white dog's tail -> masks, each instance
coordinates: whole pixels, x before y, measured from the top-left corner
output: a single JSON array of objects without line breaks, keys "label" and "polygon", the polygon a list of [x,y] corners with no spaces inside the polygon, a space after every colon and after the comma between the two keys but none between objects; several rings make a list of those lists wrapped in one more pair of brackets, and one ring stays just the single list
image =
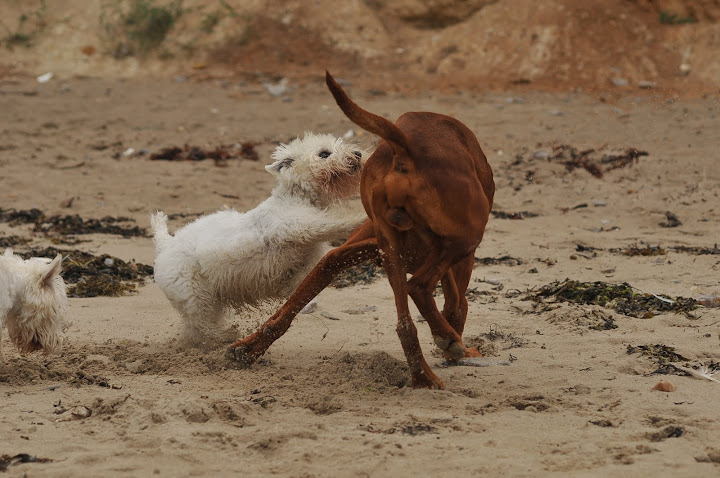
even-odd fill
[{"label": "white dog's tail", "polygon": [[160,211],[150,216],[150,222],[153,233],[156,255],[159,254],[166,243],[171,237],[168,230],[167,223],[168,218],[166,214]]}]

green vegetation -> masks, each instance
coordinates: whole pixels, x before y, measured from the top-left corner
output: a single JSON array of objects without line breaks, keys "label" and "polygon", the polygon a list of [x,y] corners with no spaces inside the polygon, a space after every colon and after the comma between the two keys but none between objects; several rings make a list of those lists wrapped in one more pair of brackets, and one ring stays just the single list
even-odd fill
[{"label": "green vegetation", "polygon": [[697,19],[690,17],[681,17],[676,13],[672,13],[668,10],[663,10],[659,15],[659,22],[662,24],[674,24],[672,25],[691,23],[696,23]]},{"label": "green vegetation", "polygon": [[179,18],[183,13],[182,0],[171,0],[167,5],[157,5],[155,0],[128,0],[126,1],[107,1],[102,4],[100,23],[104,28],[106,36],[112,42],[111,49],[114,56],[121,57],[137,55],[144,56],[160,47],[168,33]]},{"label": "green vegetation", "polygon": [[40,0],[40,6],[35,10],[29,13],[23,13],[18,17],[16,28],[13,30],[0,20],[0,25],[5,29],[7,33],[4,37],[0,39],[0,43],[11,49],[17,46],[22,46],[27,47],[31,46],[36,35],[44,30],[46,25],[45,15],[47,10],[46,0]]},{"label": "green vegetation", "polygon": [[221,8],[212,11],[204,16],[201,26],[202,31],[206,33],[211,33],[220,21],[227,16],[234,18],[239,15],[235,9],[224,0],[220,0]]}]

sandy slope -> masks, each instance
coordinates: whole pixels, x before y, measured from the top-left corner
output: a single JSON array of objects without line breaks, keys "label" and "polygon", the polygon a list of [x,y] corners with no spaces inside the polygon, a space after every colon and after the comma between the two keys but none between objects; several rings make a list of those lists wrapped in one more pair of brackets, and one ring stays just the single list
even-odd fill
[{"label": "sandy slope", "polygon": [[[224,346],[207,352],[180,346],[178,317],[152,282],[130,297],[71,299],[69,342],[61,356],[18,356],[4,337],[5,364],[0,366],[0,428],[3,438],[0,454],[27,453],[53,461],[12,466],[7,476],[186,476],[190,475],[373,476],[429,475],[588,476],[709,476],[720,473],[719,384],[678,375],[650,375],[659,366],[650,358],[627,353],[628,345],[668,344],[694,365],[720,360],[720,309],[699,310],[697,320],[673,313],[638,320],[597,306],[554,304],[538,308],[515,293],[567,278],[629,283],[641,291],[688,297],[719,292],[720,256],[673,252],[653,257],[628,257],[608,251],[641,241],[661,246],[712,246],[718,241],[720,176],[717,170],[720,119],[717,99],[665,103],[664,98],[636,97],[612,105],[576,95],[372,96],[350,85],[349,92],[370,110],[395,118],[406,110],[431,110],[454,115],[475,130],[497,176],[496,210],[534,212],[540,216],[517,221],[492,219],[477,257],[514,256],[523,264],[477,267],[471,287],[482,293],[471,304],[465,338],[501,361],[515,358],[510,366],[444,368],[424,323],[417,323],[425,354],[447,385],[445,392],[408,389],[408,375],[396,335],[392,293],[385,281],[322,292],[317,312],[301,316],[258,365],[242,371],[224,357]],[[260,84],[206,84],[78,79],[51,83],[6,82],[0,83],[0,208],[40,208],[49,214],[124,215],[147,227],[147,215],[157,207],[171,213],[200,213],[228,205],[247,210],[267,196],[273,183],[263,167],[276,140],[286,140],[308,129],[341,134],[353,126],[336,109],[321,82],[294,87],[287,100],[269,96]],[[595,178],[582,169],[568,172],[560,165],[532,158],[534,151],[550,150],[554,143],[611,151],[634,147],[650,152],[635,165]],[[234,160],[224,169],[207,162],[152,162],[145,156],[122,156],[127,148],[155,150],[184,143],[211,146],[257,140],[261,162]],[[152,240],[95,235],[77,248],[152,264]],[[268,316],[269,310],[237,317],[236,325],[242,334]],[[0,235],[31,235],[29,227],[0,224]],[[598,331],[590,328],[601,316],[613,316],[618,328]],[[672,381],[677,390],[671,394],[650,390],[661,378]],[[669,210],[684,223],[670,230],[659,226]],[[575,251],[578,244],[600,248],[595,255]],[[47,245],[48,238],[35,234],[31,246]],[[370,146],[375,139],[362,134],[358,139]],[[60,204],[72,196],[76,198],[68,210]]]}]

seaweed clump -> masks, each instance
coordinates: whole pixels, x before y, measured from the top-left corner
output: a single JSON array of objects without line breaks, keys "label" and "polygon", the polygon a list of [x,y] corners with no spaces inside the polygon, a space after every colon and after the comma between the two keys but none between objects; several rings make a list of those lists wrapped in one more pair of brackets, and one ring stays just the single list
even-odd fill
[{"label": "seaweed clump", "polygon": [[697,255],[720,255],[720,249],[716,243],[712,248],[708,247],[696,246],[672,246],[670,249],[676,252],[679,252]]},{"label": "seaweed clump", "polygon": [[89,253],[77,250],[65,250],[49,247],[41,250],[34,250],[29,253],[19,254],[25,258],[33,257],[53,257],[60,253],[64,257],[61,275],[68,285],[68,297],[74,297],[121,296],[135,291],[137,286],[145,283],[145,279],[153,274],[153,267],[148,265],[125,261],[107,254],[96,256]]},{"label": "seaweed clump", "polygon": [[596,153],[595,149],[578,150],[578,149],[569,145],[558,145],[553,147],[553,153],[549,156],[549,160],[555,161],[565,166],[567,171],[571,172],[576,169],[583,168],[595,177],[601,179],[605,173],[611,170],[624,168],[638,162],[641,156],[648,156],[647,152],[638,150],[634,148],[626,148],[624,152],[619,154],[607,154],[599,158],[591,156]]},{"label": "seaweed clump", "polygon": [[658,245],[654,246],[642,242],[640,243],[634,243],[629,245],[625,248],[616,248],[610,249],[610,252],[632,257],[637,256],[651,256],[666,255],[667,253],[666,249]]},{"label": "seaweed clump", "polygon": [[31,239],[19,236],[13,235],[8,236],[4,236],[0,237],[0,249],[11,248],[20,245],[24,245],[31,242]]},{"label": "seaweed clump", "polygon": [[372,262],[366,262],[342,271],[334,277],[331,285],[336,288],[343,288],[359,284],[370,284],[383,274],[382,268],[374,263]]},{"label": "seaweed clump", "polygon": [[47,216],[38,209],[34,208],[28,210],[0,209],[0,222],[6,222],[13,227],[23,224],[34,224],[33,232],[52,233],[63,235],[77,235],[97,233],[118,235],[125,237],[146,237],[146,229],[138,226],[127,226],[120,223],[134,222],[133,218],[107,216],[100,219],[84,219],[78,215],[63,215]]},{"label": "seaweed clump", "polygon": [[648,356],[656,360],[661,365],[673,362],[687,361],[688,359],[675,352],[675,348],[670,346],[657,344],[653,345],[642,345],[636,346],[628,345],[627,350],[628,355],[640,352],[641,356]]},{"label": "seaweed clump", "polygon": [[497,210],[494,210],[490,212],[494,217],[500,219],[521,220],[527,218],[538,217],[537,213],[527,211],[513,212],[509,212]]},{"label": "seaweed clump", "polygon": [[70,235],[91,234],[96,233],[117,235],[125,237],[146,237],[146,229],[138,226],[129,226],[119,225],[118,223],[134,222],[133,219],[125,217],[115,217],[107,216],[100,219],[91,218],[85,220],[78,215],[67,215],[63,216],[52,216],[35,222],[34,232],[50,232],[63,235]]},{"label": "seaweed clump", "polygon": [[696,301],[691,298],[678,297],[674,299],[670,299],[652,294],[648,294],[635,291],[628,283],[611,284],[598,281],[594,282],[583,282],[566,279],[562,282],[557,281],[543,287],[537,292],[531,295],[529,299],[540,300],[551,297],[555,300],[578,304],[591,304],[609,308],[628,316],[639,318],[651,318],[658,314],[666,312],[675,312],[682,313],[689,317],[694,318],[691,312],[697,307]]},{"label": "seaweed clump", "polygon": [[492,257],[487,257],[481,258],[475,257],[475,265],[501,265],[516,266],[523,265],[523,260],[519,258],[514,257],[507,255],[496,258]]}]

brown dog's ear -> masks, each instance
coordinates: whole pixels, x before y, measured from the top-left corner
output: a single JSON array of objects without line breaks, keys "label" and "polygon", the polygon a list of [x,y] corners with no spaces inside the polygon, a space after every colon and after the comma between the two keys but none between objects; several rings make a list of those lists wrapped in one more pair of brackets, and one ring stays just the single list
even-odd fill
[{"label": "brown dog's ear", "polygon": [[394,124],[387,119],[364,110],[351,100],[330,73],[326,69],[326,83],[330,91],[341,109],[348,118],[362,128],[385,139],[391,146],[396,155],[408,155],[408,143],[406,138],[402,131]]}]

